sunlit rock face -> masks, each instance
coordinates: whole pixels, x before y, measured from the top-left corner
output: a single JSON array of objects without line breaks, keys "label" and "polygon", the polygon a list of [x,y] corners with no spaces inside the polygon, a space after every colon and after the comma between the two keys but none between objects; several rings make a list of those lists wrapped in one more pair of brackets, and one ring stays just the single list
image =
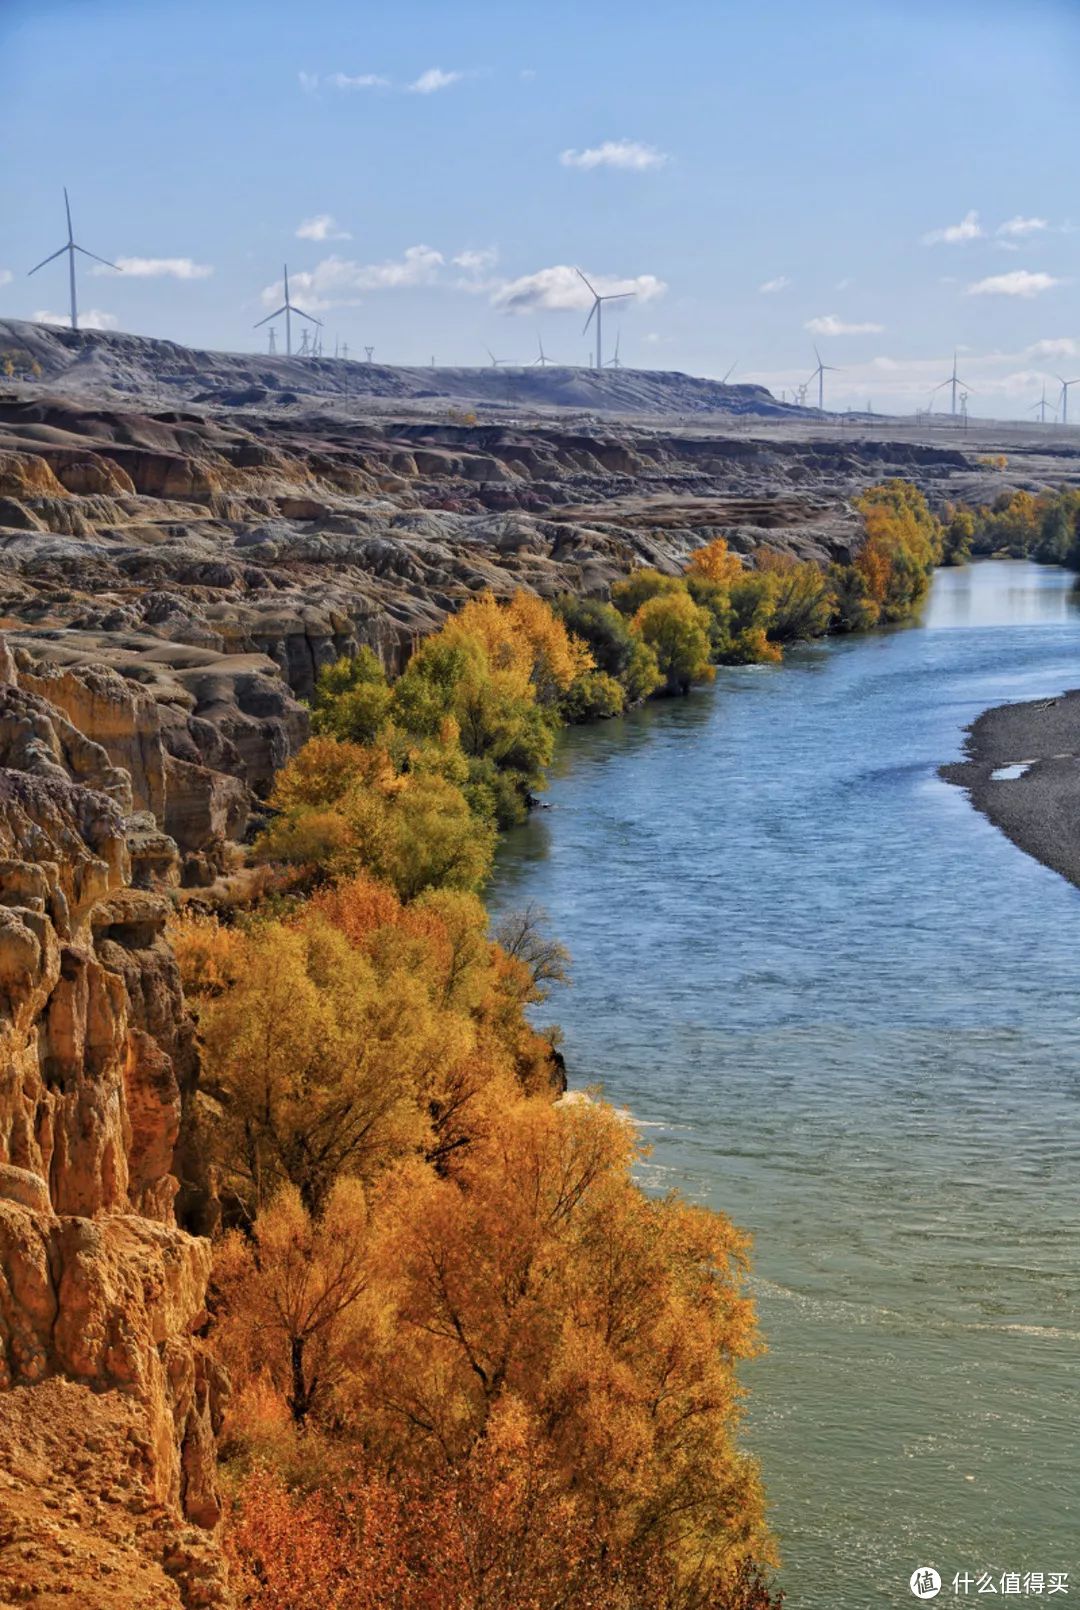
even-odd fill
[{"label": "sunlit rock face", "polygon": [[[180,851],[161,826],[167,776],[145,706],[104,678],[45,672],[23,680],[6,645],[0,647],[0,1477],[0,1504],[26,1548],[5,1551],[0,1567],[0,1600],[18,1602],[27,1583],[77,1594],[79,1604],[225,1605],[228,1591],[216,1546],[215,1431],[224,1382],[200,1341],[211,1245],[175,1225],[176,1156],[185,1102],[195,1083],[194,1034],[164,931],[168,907],[162,893],[179,880]],[[76,1508],[93,1497],[94,1513],[71,1515],[67,1542],[48,1494],[66,1479]],[[127,1600],[121,1577],[142,1583],[143,1598]]]}]

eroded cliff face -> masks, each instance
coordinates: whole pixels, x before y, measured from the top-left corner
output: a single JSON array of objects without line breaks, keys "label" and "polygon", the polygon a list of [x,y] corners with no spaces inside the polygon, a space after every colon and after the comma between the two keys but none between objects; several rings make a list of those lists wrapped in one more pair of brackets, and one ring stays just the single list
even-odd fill
[{"label": "eroded cliff face", "polygon": [[107,680],[41,672],[24,676],[0,639],[0,1602],[100,1606],[225,1606],[228,1592],[216,1544],[215,1423],[225,1384],[201,1342],[211,1244],[176,1228],[177,1144],[195,1081],[194,1035],[163,929],[168,907],[160,891],[180,879],[180,853],[157,819],[166,812],[167,767],[150,712],[138,701]]}]

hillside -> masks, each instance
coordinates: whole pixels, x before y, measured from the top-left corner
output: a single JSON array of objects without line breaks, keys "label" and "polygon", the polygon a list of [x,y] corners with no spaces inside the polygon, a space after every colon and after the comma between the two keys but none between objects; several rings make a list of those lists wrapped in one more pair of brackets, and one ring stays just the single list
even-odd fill
[{"label": "hillside", "polygon": [[572,408],[612,414],[685,414],[711,412],[768,417],[817,417],[817,412],[781,405],[764,387],[746,384],[729,385],[680,373],[626,368],[603,370],[558,366],[459,368],[413,368],[324,357],[320,359],[203,351],[136,335],[80,331],[16,321],[0,321],[0,360],[9,355],[19,378],[25,377],[36,363],[44,380],[63,382],[65,390],[83,393],[111,392],[131,396],[165,395],[227,406],[287,405],[302,396],[419,402],[441,399],[456,403],[535,408]]}]

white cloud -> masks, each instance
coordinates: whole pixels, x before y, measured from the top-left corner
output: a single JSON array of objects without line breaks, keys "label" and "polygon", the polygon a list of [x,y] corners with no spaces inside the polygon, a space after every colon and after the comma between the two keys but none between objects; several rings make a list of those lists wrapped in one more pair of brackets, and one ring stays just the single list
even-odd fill
[{"label": "white cloud", "polygon": [[760,294],[776,294],[790,287],[792,283],[791,279],[785,275],[779,275],[760,284],[758,288]]},{"label": "white cloud", "polygon": [[12,271],[5,269],[0,269],[0,287],[11,283],[14,277]]},{"label": "white cloud", "polygon": [[494,248],[488,248],[479,250],[469,249],[464,250],[452,258],[453,264],[472,274],[480,274],[488,271],[494,267],[498,260],[498,251]]},{"label": "white cloud", "polygon": [[846,276],[837,282],[835,288],[838,291],[844,291],[852,287],[855,283],[854,279]]},{"label": "white cloud", "polygon": [[[338,306],[355,305],[358,298],[365,292],[409,287],[433,283],[445,260],[440,252],[423,244],[409,247],[400,259],[376,264],[362,264],[333,255],[320,262],[313,270],[297,272],[290,276],[290,292],[297,305],[312,313]],[[262,290],[262,302],[269,308],[280,305],[283,295],[283,282],[278,282]]]},{"label": "white cloud", "polygon": [[[501,284],[492,295],[492,304],[507,312],[527,313],[537,310],[587,310],[592,304],[591,294],[572,266],[555,265]],[[638,301],[647,302],[663,295],[667,288],[666,283],[652,275],[640,275],[634,278],[589,275],[599,294],[608,295],[633,293]]]},{"label": "white cloud", "polygon": [[438,67],[431,67],[424,72],[408,86],[410,92],[422,94],[430,94],[450,86],[462,80],[465,75],[461,70],[445,71]]},{"label": "white cloud", "polygon": [[319,74],[301,70],[298,73],[298,79],[301,89],[306,93],[312,93],[317,90],[319,82]]},{"label": "white cloud", "polygon": [[1036,217],[1029,218],[1018,215],[1000,226],[997,231],[998,236],[1018,238],[1026,237],[1047,230],[1049,225],[1047,220]]},{"label": "white cloud", "polygon": [[[119,321],[116,316],[98,309],[79,310],[78,318],[80,329],[102,331],[116,329]],[[62,314],[45,311],[38,311],[33,314],[33,322],[67,326],[70,322],[70,315],[66,313]]]},{"label": "white cloud", "polygon": [[1080,356],[1080,343],[1071,338],[1052,338],[1038,341],[1034,343],[1026,349],[1028,354],[1035,357],[1057,358],[1066,357],[1076,358]]},{"label": "white cloud", "polygon": [[336,221],[332,215],[324,213],[302,221],[295,231],[296,238],[320,242],[331,240],[347,240],[352,238],[350,233],[339,229]]},{"label": "white cloud", "polygon": [[873,334],[882,333],[885,327],[879,323],[872,322],[852,323],[844,321],[834,314],[812,318],[803,326],[811,333],[822,336],[831,336]]},{"label": "white cloud", "polygon": [[930,245],[939,243],[958,244],[983,238],[984,232],[979,222],[979,214],[971,209],[960,223],[931,231],[922,237],[924,244]]},{"label": "white cloud", "polygon": [[340,72],[336,72],[326,76],[325,82],[334,88],[341,90],[347,90],[385,87],[389,86],[390,81],[381,75],[370,73],[355,75],[351,75]]},{"label": "white cloud", "polygon": [[651,345],[656,345],[660,343],[662,338],[658,332],[649,332],[644,337],[644,341]]},{"label": "white cloud", "polygon": [[635,171],[642,171],[663,167],[668,161],[669,157],[652,146],[639,142],[623,139],[615,141],[605,141],[601,145],[577,151],[572,149],[563,150],[559,159],[563,166],[587,170],[604,167]]},{"label": "white cloud", "polygon": [[[214,271],[210,265],[200,264],[189,258],[149,258],[119,257],[115,266],[131,278],[173,278],[181,280],[196,280],[210,278]],[[91,271],[94,276],[110,274],[112,270],[107,265],[97,265]]]},{"label": "white cloud", "polygon": [[1002,295],[1030,299],[1066,282],[1061,279],[1042,272],[1034,272],[1021,269],[985,278],[968,286],[967,295]]}]

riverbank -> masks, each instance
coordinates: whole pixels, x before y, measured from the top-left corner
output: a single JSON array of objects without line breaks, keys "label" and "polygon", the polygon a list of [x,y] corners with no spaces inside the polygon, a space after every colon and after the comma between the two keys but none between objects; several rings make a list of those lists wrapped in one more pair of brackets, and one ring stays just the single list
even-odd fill
[{"label": "riverbank", "polygon": [[1071,691],[1060,697],[1006,705],[988,710],[969,727],[965,742],[965,759],[939,768],[942,779],[966,789],[973,805],[1023,851],[1080,887],[1080,691]]}]

